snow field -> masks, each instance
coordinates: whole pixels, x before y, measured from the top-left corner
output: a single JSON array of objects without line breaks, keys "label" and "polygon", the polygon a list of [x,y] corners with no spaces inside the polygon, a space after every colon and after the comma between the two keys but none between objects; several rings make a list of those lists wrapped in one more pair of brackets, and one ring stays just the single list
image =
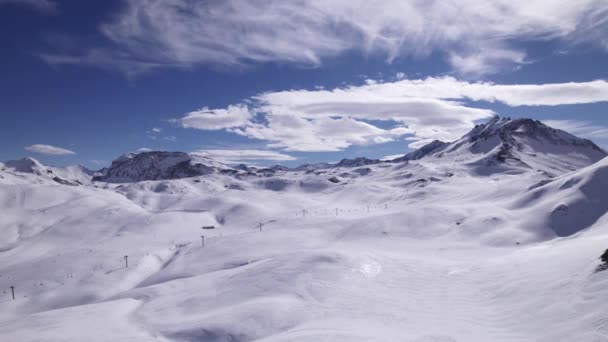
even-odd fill
[{"label": "snow field", "polygon": [[[295,176],[291,185],[280,190],[252,181],[241,181],[242,190],[226,188],[227,178],[210,176],[205,183],[195,183],[190,179],[137,183],[97,188],[39,184],[4,178],[1,191],[0,287],[16,286],[17,300],[10,300],[10,293],[3,293],[0,302],[0,341],[410,341],[414,342],[481,341],[608,341],[608,272],[594,273],[600,255],[608,246],[608,216],[602,215],[583,230],[567,237],[558,237],[549,222],[556,203],[577,203],[580,198],[599,198],[598,191],[585,193],[585,183],[597,190],[604,186],[596,174],[602,163],[528,191],[543,178],[537,174],[476,176],[456,167],[453,176],[446,176],[445,167],[423,161],[409,166],[371,167],[371,174],[349,180],[349,184],[306,188],[308,175]],[[582,179],[573,186],[561,189],[571,178]],[[216,230],[201,230],[204,225],[216,225]],[[124,267],[124,254],[129,256],[129,267]],[[259,232],[258,223],[265,223]]]}]

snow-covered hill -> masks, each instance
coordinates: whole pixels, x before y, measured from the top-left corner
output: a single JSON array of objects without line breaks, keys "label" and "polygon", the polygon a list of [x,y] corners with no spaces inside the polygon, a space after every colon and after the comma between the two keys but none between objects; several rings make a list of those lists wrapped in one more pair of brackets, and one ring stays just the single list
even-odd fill
[{"label": "snow-covered hill", "polygon": [[[363,158],[320,167],[286,168],[231,167],[187,153],[157,152],[123,156],[91,183],[89,171],[79,168],[49,168],[33,160],[0,164],[0,341],[294,341],[529,342],[608,341],[608,271],[595,272],[600,256],[608,247],[608,159],[603,151],[591,143],[533,121],[499,119],[478,127],[460,140],[447,144],[437,143],[398,162],[379,162]],[[77,187],[53,180],[53,176],[80,183]]]},{"label": "snow-covered hill", "polygon": [[529,216],[536,218],[530,224],[539,226],[550,226],[558,236],[569,236],[591,226],[608,212],[608,157],[596,163],[573,173],[567,174],[559,178],[543,181],[535,185],[520,199],[516,201],[515,207],[529,212]]}]

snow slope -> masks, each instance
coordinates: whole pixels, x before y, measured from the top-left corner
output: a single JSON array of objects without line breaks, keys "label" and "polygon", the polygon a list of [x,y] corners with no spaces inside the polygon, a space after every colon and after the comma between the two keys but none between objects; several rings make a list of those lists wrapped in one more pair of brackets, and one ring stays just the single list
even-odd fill
[{"label": "snow slope", "polygon": [[[608,158],[568,173],[561,164],[558,178],[518,164],[488,166],[492,172],[480,173],[475,163],[481,156],[471,152],[467,159],[455,162],[447,149],[444,153],[396,163],[371,163],[315,169],[261,171],[257,169],[218,171],[186,178],[134,181],[128,176],[125,183],[99,182],[69,187],[40,174],[7,170],[0,172],[0,289],[0,341],[407,341],[411,342],[498,341],[608,341],[608,271],[595,273],[599,256],[608,248],[607,181]],[[568,145],[563,155],[553,151],[542,158],[568,158],[574,145]],[[529,166],[531,162],[523,153],[528,147],[522,145],[514,154]],[[15,287],[16,300],[11,299],[10,285]],[[147,175],[145,168],[130,176]],[[475,143],[464,139],[467,149]]]},{"label": "snow slope", "polygon": [[550,226],[558,236],[566,236],[574,234],[592,225],[608,211],[608,157],[595,164],[555,179],[543,181],[536,185],[526,194],[516,201],[514,207],[532,212],[537,219],[532,224],[544,226]]}]

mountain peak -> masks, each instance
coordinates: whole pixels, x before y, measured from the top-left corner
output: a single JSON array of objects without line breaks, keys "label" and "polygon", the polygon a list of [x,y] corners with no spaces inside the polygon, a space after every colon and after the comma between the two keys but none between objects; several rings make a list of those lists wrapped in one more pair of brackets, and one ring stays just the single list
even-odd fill
[{"label": "mountain peak", "polygon": [[536,140],[533,143],[542,142],[549,145],[574,146],[581,146],[590,148],[606,155],[606,152],[589,140],[577,137],[565,131],[553,128],[537,120],[526,118],[510,119],[512,118],[501,118],[497,116],[485,124],[476,126],[472,131],[465,135],[471,143],[480,140],[486,140],[494,136],[498,138],[504,143],[506,143],[519,150],[525,149],[526,145],[531,145],[533,142],[525,140],[530,139]]},{"label": "mountain peak", "polygon": [[38,174],[42,172],[45,167],[42,163],[35,159],[30,157],[25,157],[18,160],[11,160],[4,163],[5,166],[11,168],[17,172],[30,173],[34,173]]},{"label": "mountain peak", "polygon": [[484,124],[477,125],[464,137],[468,137],[472,142],[478,139],[487,137],[494,134],[513,134],[513,133],[525,135],[534,135],[540,133],[552,132],[557,130],[544,124],[540,121],[527,118],[522,118],[514,119],[496,116]]},{"label": "mountain peak", "polygon": [[103,175],[94,177],[92,181],[101,181],[115,183],[170,179],[193,177],[212,173],[216,171],[227,167],[208,158],[182,152],[152,151],[145,151],[147,152],[125,154],[113,161],[110,167]]},{"label": "mountain peak", "polygon": [[542,171],[552,176],[575,170],[589,165],[607,156],[606,152],[589,140],[577,137],[562,130],[553,128],[537,120],[526,118],[520,118],[514,119],[496,116],[486,123],[477,125],[460,139],[448,144],[435,141],[399,159],[413,160],[429,157],[446,158],[455,162],[460,161],[485,174],[507,169],[513,171],[521,172],[525,170],[531,170]]}]

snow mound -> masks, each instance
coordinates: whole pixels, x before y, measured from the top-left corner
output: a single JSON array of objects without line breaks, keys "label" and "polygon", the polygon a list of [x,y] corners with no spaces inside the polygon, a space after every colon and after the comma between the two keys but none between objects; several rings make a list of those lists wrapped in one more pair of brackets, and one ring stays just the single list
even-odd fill
[{"label": "snow mound", "polygon": [[608,158],[605,158],[597,163],[577,171],[549,181],[544,181],[532,187],[527,194],[515,202],[514,208],[522,208],[534,212],[534,216],[551,228],[557,236],[569,236],[588,228],[608,212]]}]

